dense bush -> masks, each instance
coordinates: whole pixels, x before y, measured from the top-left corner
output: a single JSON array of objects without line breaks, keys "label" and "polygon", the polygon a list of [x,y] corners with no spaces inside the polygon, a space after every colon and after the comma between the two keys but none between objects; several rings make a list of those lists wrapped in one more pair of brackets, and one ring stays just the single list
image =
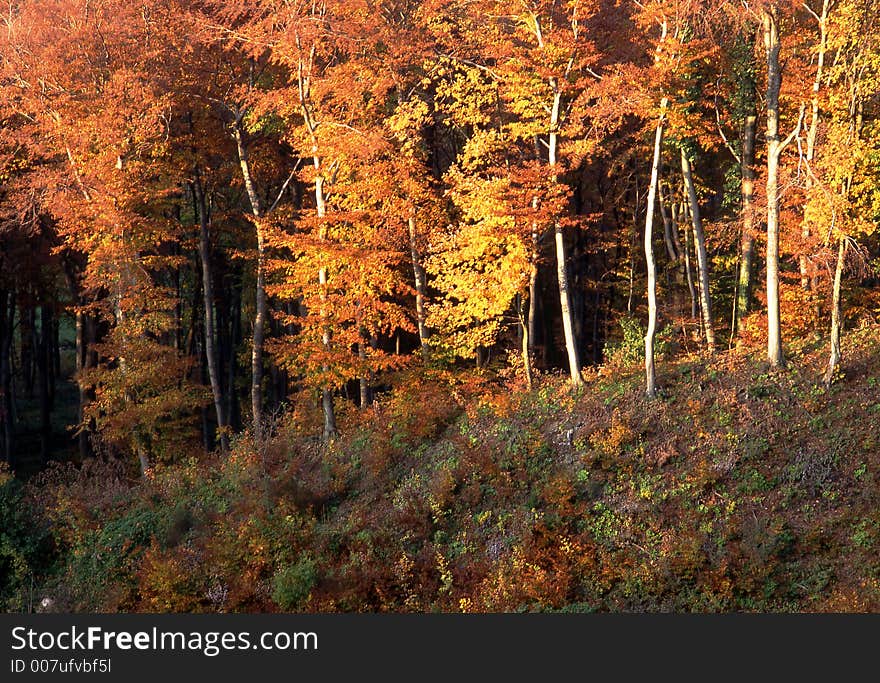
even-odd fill
[{"label": "dense bush", "polygon": [[21,484],[0,467],[0,609],[7,611],[30,611],[35,608],[34,600],[40,600],[34,589],[41,584],[51,567],[54,556],[54,548],[51,537],[45,523],[25,498]]},{"label": "dense bush", "polygon": [[272,599],[284,610],[295,610],[303,607],[317,579],[315,564],[309,557],[302,557],[295,563],[280,569],[273,578],[273,586]]}]

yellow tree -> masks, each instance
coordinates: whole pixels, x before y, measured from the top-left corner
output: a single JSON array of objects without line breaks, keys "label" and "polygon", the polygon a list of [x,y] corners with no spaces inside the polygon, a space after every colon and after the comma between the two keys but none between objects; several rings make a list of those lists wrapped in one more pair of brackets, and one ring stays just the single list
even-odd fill
[{"label": "yellow tree", "polygon": [[[479,56],[482,66],[498,83],[499,95],[508,115],[506,134],[534,149],[534,154],[547,168],[551,182],[555,184],[567,170],[577,166],[594,145],[587,135],[590,123],[588,112],[593,88],[599,80],[596,70],[600,60],[590,36],[590,25],[598,13],[598,4],[573,1],[537,0],[514,3],[483,0],[464,4],[464,11],[478,32]],[[571,221],[559,220],[553,227],[557,281],[563,331],[570,378],[573,385],[582,385],[579,339],[575,338],[569,271],[569,247],[566,233]],[[542,236],[536,233],[535,242]]]},{"label": "yellow tree", "polygon": [[428,322],[442,333],[439,343],[461,356],[472,356],[480,350],[494,345],[507,326],[505,318],[511,311],[520,329],[522,360],[527,383],[531,388],[532,378],[529,339],[529,303],[538,256],[534,246],[534,236],[565,222],[566,188],[549,175],[545,166],[539,162],[515,166],[505,163],[511,147],[510,141],[492,130],[475,134],[467,143],[459,161],[445,176],[457,220],[436,238],[428,269],[434,275],[433,284],[442,294],[431,310]]},{"label": "yellow tree", "polygon": [[825,375],[826,385],[834,380],[841,360],[842,284],[849,253],[854,261],[862,249],[859,244],[877,232],[880,221],[880,130],[877,120],[880,103],[880,40],[876,37],[880,26],[880,6],[869,0],[847,0],[835,5],[833,13],[824,12],[821,16],[827,48],[837,56],[828,69],[828,97],[821,121],[815,116],[809,132],[811,143],[806,160],[810,177],[804,223],[823,234],[826,250],[836,254],[831,294],[831,325],[829,360]]}]

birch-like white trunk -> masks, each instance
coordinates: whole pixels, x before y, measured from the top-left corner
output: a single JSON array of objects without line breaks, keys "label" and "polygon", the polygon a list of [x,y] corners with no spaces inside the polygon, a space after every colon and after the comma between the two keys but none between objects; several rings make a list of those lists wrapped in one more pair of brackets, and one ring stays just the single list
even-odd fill
[{"label": "birch-like white trunk", "polygon": [[263,213],[261,201],[254,182],[249,163],[249,151],[244,141],[241,124],[238,120],[233,129],[243,181],[251,206],[256,234],[257,250],[255,293],[255,316],[253,326],[251,399],[252,409],[252,427],[255,440],[259,441],[262,437],[263,417],[263,394],[262,390],[265,329],[267,318],[267,299],[265,289],[265,244],[261,225]]},{"label": "birch-like white trunk", "polygon": [[767,211],[766,284],[768,331],[767,358],[773,368],[784,364],[781,334],[779,280],[779,227],[780,205],[778,187],[779,161],[783,146],[779,136],[779,98],[781,83],[781,73],[779,57],[780,47],[776,9],[773,5],[763,12],[763,35],[767,65],[767,88],[766,101],[767,115],[766,132],[767,164],[766,187]]},{"label": "birch-like white trunk", "polygon": [[[580,371],[580,362],[572,315],[570,289],[567,264],[567,251],[564,232],[561,224],[557,223],[554,228],[557,269],[558,287],[564,336],[571,382],[575,386],[583,386],[583,381]],[[551,168],[555,168],[557,164],[558,130],[561,101],[561,94],[555,79],[551,79],[551,85],[554,89],[554,97],[551,112],[548,159]]]},{"label": "birch-like white trunk", "polygon": [[838,253],[833,286],[831,318],[831,330],[829,362],[825,377],[825,384],[829,385],[833,382],[835,374],[841,359],[841,322],[842,318],[841,301],[841,295],[842,279],[845,262],[847,243],[845,236],[841,236],[839,240]]},{"label": "birch-like white trunk", "polygon": [[[323,433],[324,439],[329,441],[337,436],[337,430],[332,388],[325,386],[322,390],[322,407],[324,420]],[[324,190],[324,178],[321,174],[321,159],[316,153],[313,157],[313,162],[317,175],[315,181],[316,212],[319,219],[323,219],[326,215],[326,202]],[[322,299],[324,296],[323,292],[328,282],[328,270],[326,266],[319,267],[318,279],[322,289]],[[331,342],[331,335],[329,327],[325,325],[322,331],[322,344],[329,349]],[[322,221],[319,231],[319,238],[322,242],[327,239],[327,230]],[[324,366],[323,371],[327,372],[329,368]],[[326,312],[322,310],[322,316]]]},{"label": "birch-like white trunk", "polygon": [[[809,168],[814,160],[818,131],[821,115],[819,101],[827,48],[827,21],[830,8],[831,0],[823,0],[821,13],[816,17],[819,31],[819,39],[816,71],[812,87],[810,107],[811,111],[810,122],[806,138],[806,162]],[[804,290],[811,290],[811,283],[808,254],[804,252],[799,256],[799,267],[801,278],[801,285]],[[805,216],[802,225],[802,250],[808,247],[811,235],[810,225]],[[811,171],[807,176],[805,189],[807,196],[814,184]]]},{"label": "birch-like white trunk", "polygon": [[[647,271],[648,325],[644,340],[645,350],[646,396],[652,400],[656,395],[656,384],[654,354],[654,341],[657,325],[656,270],[653,248],[653,226],[663,137],[665,126],[665,113],[661,117],[656,126],[651,173],[651,177],[647,201],[644,243]],[[663,98],[661,105],[661,111],[665,112],[668,102],[667,98]]]}]

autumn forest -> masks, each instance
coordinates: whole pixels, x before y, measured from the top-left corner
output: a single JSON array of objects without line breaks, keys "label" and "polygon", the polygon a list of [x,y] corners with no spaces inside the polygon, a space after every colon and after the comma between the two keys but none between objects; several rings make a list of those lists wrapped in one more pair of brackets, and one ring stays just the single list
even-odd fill
[{"label": "autumn forest", "polygon": [[880,1],[866,0],[6,0],[0,8],[0,464],[0,607],[7,611],[506,611],[880,611]]}]

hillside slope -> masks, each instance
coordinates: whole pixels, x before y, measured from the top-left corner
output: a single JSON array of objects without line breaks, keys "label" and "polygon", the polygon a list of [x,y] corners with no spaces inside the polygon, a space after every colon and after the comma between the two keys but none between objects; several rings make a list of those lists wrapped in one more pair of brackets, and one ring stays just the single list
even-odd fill
[{"label": "hillside slope", "polygon": [[[131,480],[120,463],[94,463],[80,470],[55,468],[30,485],[26,499],[39,509],[53,549],[32,555],[30,571],[38,571],[38,597],[49,596],[55,609],[171,611],[528,611],[878,611],[880,601],[880,329],[866,326],[847,335],[845,375],[827,391],[820,383],[825,346],[793,350],[788,369],[771,372],[753,356],[728,353],[711,360],[695,356],[662,363],[659,400],[645,402],[639,366],[609,366],[592,373],[584,390],[573,394],[560,376],[542,376],[534,392],[524,392],[487,375],[439,370],[399,376],[394,390],[369,411],[342,415],[343,436],[328,449],[309,435],[316,433],[314,407],[304,401],[278,420],[275,436],[256,452],[244,435],[228,457],[158,466],[147,481]],[[22,591],[8,590],[8,608],[26,609]]]}]

